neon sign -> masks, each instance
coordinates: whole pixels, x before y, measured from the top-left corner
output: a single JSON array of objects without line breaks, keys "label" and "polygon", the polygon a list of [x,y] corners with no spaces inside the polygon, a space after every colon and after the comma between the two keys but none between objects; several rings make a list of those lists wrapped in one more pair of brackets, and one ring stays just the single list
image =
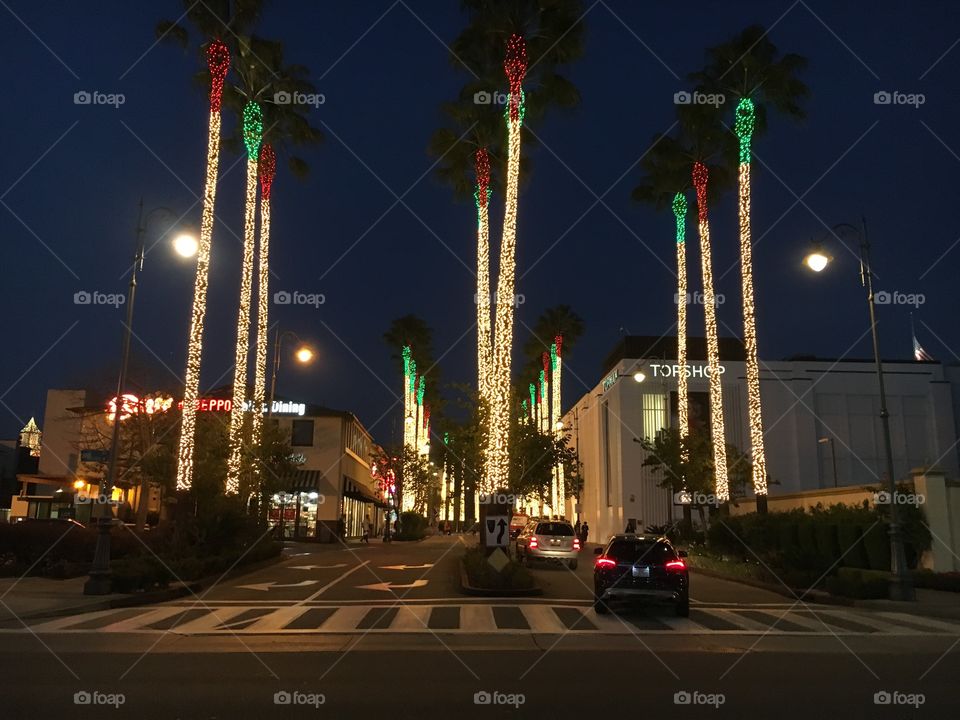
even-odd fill
[{"label": "neon sign", "polygon": [[[173,397],[163,396],[149,397],[141,399],[132,394],[123,394],[120,406],[120,417],[121,421],[141,412],[150,415],[169,411],[174,405]],[[196,399],[196,408],[198,412],[216,412],[229,413],[232,409],[232,398],[221,398],[205,397]],[[272,413],[280,415],[290,415],[305,416],[306,403],[275,400],[272,405]],[[117,400],[115,396],[107,404],[108,420],[112,422],[117,412]],[[244,405],[245,412],[253,412],[253,401],[246,401]],[[266,415],[268,407],[265,403],[262,408],[262,412]],[[182,410],[183,402],[179,401],[176,408]]]},{"label": "neon sign", "polygon": [[[120,406],[120,420],[122,421],[141,412],[150,415],[168,411],[173,405],[173,398],[161,396],[143,398],[142,400],[133,394],[124,394],[121,399]],[[112,422],[117,415],[117,396],[108,401],[107,406],[108,420]]]}]

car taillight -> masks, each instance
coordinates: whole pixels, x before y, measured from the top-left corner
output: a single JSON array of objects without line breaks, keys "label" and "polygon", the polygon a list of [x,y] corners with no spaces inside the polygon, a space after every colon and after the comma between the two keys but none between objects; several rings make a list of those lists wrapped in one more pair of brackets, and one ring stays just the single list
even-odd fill
[{"label": "car taillight", "polygon": [[686,566],[683,560],[674,560],[672,561],[668,561],[665,565],[665,569],[669,572],[675,572],[684,570]]},{"label": "car taillight", "polygon": [[529,545],[530,548],[537,548],[538,546],[538,541],[536,537],[535,536],[530,538]]},{"label": "car taillight", "polygon": [[611,568],[616,566],[616,561],[610,558],[604,557],[602,556],[597,558],[595,566],[600,569]]},{"label": "car taillight", "polygon": [[573,549],[579,551],[581,548],[580,542],[578,538],[574,538],[573,543]]}]

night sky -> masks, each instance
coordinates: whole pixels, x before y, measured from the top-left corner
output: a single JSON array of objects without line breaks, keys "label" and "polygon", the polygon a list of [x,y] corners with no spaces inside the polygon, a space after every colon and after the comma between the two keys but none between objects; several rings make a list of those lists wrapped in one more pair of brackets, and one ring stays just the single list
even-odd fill
[{"label": "night sky", "polygon": [[[568,72],[583,96],[576,111],[555,112],[531,128],[542,144],[528,149],[535,167],[520,197],[518,240],[518,344],[543,308],[567,302],[585,319],[586,332],[567,359],[565,406],[600,380],[601,362],[622,334],[672,335],[675,320],[673,216],[633,203],[629,194],[639,178],[636,162],[674,117],[673,94],[690,86],[685,76],[703,65],[703,51],[752,23],[764,24],[779,49],[809,57],[807,120],[798,124],[771,113],[770,131],[754,145],[753,218],[760,357],[768,360],[803,354],[834,358],[870,356],[867,314],[853,253],[834,247],[837,264],[815,277],[799,265],[810,240],[834,224],[867,218],[880,290],[925,296],[915,315],[919,341],[936,359],[956,363],[960,349],[955,293],[960,241],[956,180],[960,164],[960,105],[955,84],[960,67],[960,4],[953,2],[725,2],[651,3],[586,0],[586,53]],[[314,113],[327,141],[306,153],[312,173],[300,182],[282,165],[274,186],[271,249],[272,289],[324,294],[320,308],[273,305],[271,318],[316,345],[320,359],[308,369],[285,366],[277,394],[354,411],[381,443],[390,441],[399,421],[397,365],[381,336],[394,317],[415,312],[433,326],[445,381],[475,382],[475,209],[433,178],[426,149],[443,101],[451,100],[469,75],[452,65],[446,46],[467,22],[456,1],[286,2],[277,0],[268,7],[259,34],[285,41],[286,60],[307,65],[325,101]],[[0,50],[7,98],[0,120],[4,151],[0,175],[0,237],[3,243],[2,301],[7,325],[0,363],[0,437],[11,438],[32,414],[41,422],[48,387],[82,387],[116,372],[123,308],[73,304],[76,291],[125,292],[139,198],[147,209],[166,205],[198,227],[207,135],[207,98],[191,81],[200,64],[196,52],[153,42],[156,22],[180,15],[180,3],[2,1],[0,7]],[[244,162],[224,153],[217,200],[202,387],[231,382],[241,250]],[[193,283],[192,267],[159,243],[148,254],[137,301],[135,353],[160,367],[167,385],[182,376]],[[719,313],[723,336],[740,333],[736,199],[728,197],[711,210],[716,290],[727,298]],[[891,359],[912,357],[908,305],[880,307],[883,354]],[[75,92],[123,93],[122,107],[74,105]],[[874,104],[877,91],[924,94],[921,106]],[[699,254],[690,227],[691,288],[699,287]],[[503,196],[493,196],[491,240],[498,243]],[[702,335],[702,313],[693,312],[690,333]],[[151,224],[147,243],[154,246],[164,223]]]}]

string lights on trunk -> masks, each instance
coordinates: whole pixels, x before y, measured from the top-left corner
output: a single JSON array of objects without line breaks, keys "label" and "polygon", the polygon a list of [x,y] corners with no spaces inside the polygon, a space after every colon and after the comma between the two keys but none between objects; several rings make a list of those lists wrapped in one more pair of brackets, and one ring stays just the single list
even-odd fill
[{"label": "string lights on trunk", "polygon": [[[678,309],[677,328],[678,339],[677,362],[680,369],[687,367],[687,299],[688,295],[685,244],[687,201],[684,193],[677,193],[672,203],[672,209],[675,216],[676,226],[677,276],[677,305]],[[681,371],[678,375],[678,421],[680,438],[685,439],[689,432],[688,380],[685,372]],[[682,452],[686,460],[685,448]]]},{"label": "string lights on trunk", "polygon": [[205,318],[209,268],[221,138],[221,107],[224,81],[230,66],[230,54],[227,46],[218,39],[208,45],[206,54],[211,80],[206,169],[194,292],[188,341],[181,429],[178,447],[176,485],[178,491],[189,490],[192,485],[197,406],[201,365],[203,331]]},{"label": "string lights on trunk", "polygon": [[253,401],[254,406],[252,440],[255,447],[260,445],[263,437],[263,412],[259,410],[264,407],[265,395],[269,318],[269,249],[271,220],[270,215],[272,186],[276,172],[276,155],[271,145],[265,143],[260,150],[258,173],[261,193],[260,207],[261,217],[257,273],[258,281],[258,296],[255,379]]},{"label": "string lights on trunk", "polygon": [[752,100],[746,97],[741,99],[736,109],[735,129],[739,142],[738,206],[743,304],[744,339],[746,354],[746,365],[748,420],[751,441],[752,483],[757,496],[767,495],[767,481],[759,375],[752,259],[752,237],[750,211],[751,197],[750,167],[752,137],[755,127],[755,108]]},{"label": "string lights on trunk", "polygon": [[492,364],[491,309],[490,277],[489,264],[490,255],[489,242],[489,230],[490,166],[488,153],[485,148],[479,148],[475,155],[476,181],[475,199],[477,207],[478,219],[477,288],[476,304],[477,308],[478,354],[478,391],[481,401],[489,403]]},{"label": "string lights on trunk", "polygon": [[717,500],[722,503],[729,499],[728,470],[726,456],[724,421],[716,307],[712,270],[712,253],[709,230],[707,195],[708,169],[702,162],[696,161],[693,166],[692,177],[697,199],[703,285],[703,303],[705,314],[705,321],[709,375],[711,425]]}]

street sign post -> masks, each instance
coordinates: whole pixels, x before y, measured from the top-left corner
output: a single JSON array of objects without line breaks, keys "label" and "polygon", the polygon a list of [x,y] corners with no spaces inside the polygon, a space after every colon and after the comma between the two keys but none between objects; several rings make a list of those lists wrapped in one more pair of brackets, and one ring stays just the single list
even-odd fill
[{"label": "street sign post", "polygon": [[510,536],[509,527],[514,505],[512,496],[501,494],[493,494],[480,496],[480,544],[487,556],[497,549],[508,549]]}]

